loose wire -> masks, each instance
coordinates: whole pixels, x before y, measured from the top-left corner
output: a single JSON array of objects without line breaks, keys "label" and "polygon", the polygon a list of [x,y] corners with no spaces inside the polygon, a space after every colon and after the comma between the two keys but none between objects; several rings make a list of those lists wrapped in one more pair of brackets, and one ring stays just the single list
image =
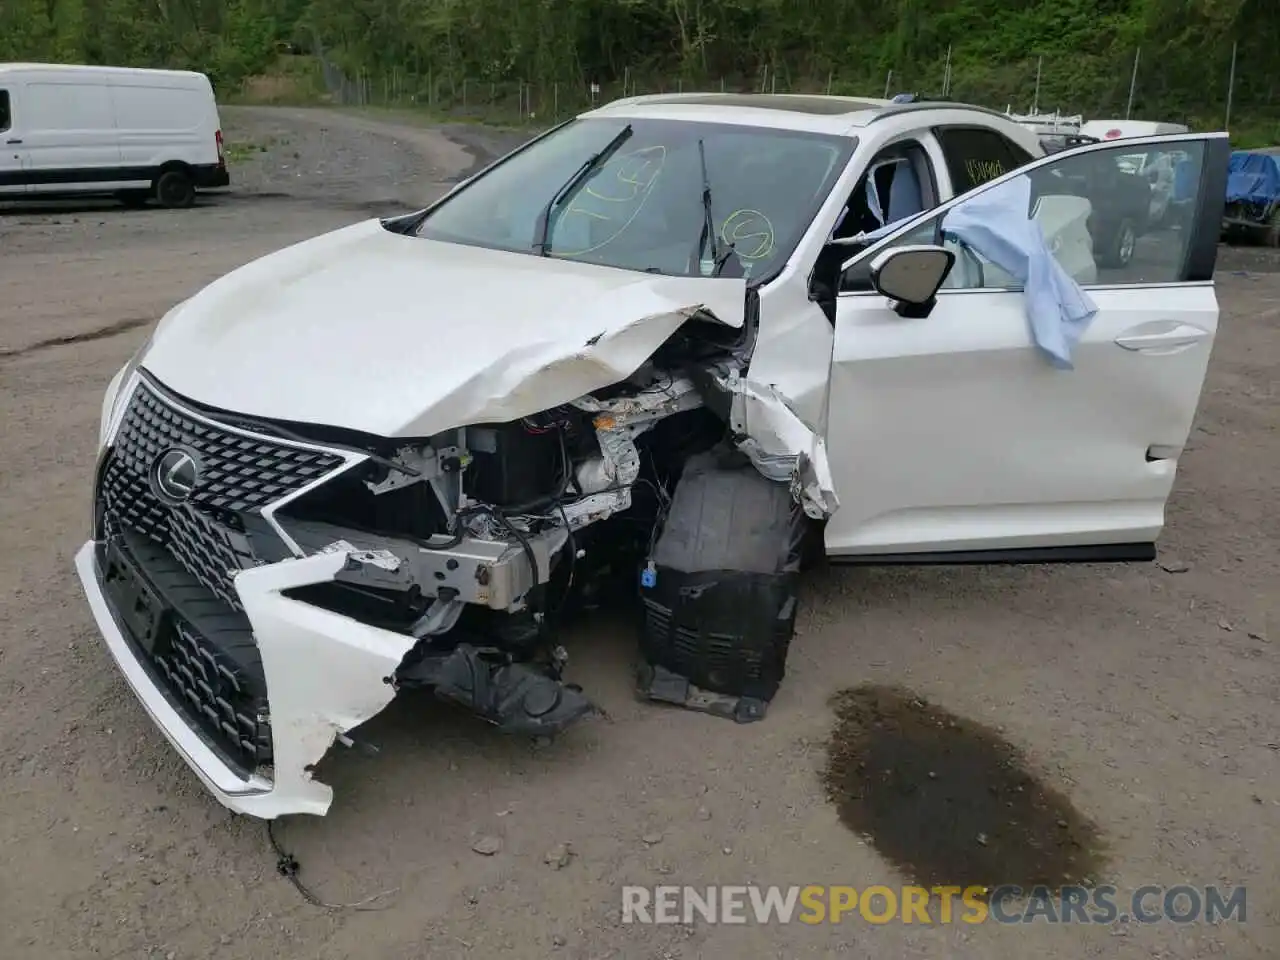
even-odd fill
[{"label": "loose wire", "polygon": [[381,900],[398,892],[399,887],[378,893],[359,901],[350,903],[331,903],[322,899],[303,883],[299,877],[300,865],[296,858],[282,847],[275,834],[274,827],[274,820],[266,820],[266,827],[269,843],[276,857],[277,871],[291,882],[303,899],[315,906],[329,910],[379,911],[389,908],[390,904],[375,905]]}]

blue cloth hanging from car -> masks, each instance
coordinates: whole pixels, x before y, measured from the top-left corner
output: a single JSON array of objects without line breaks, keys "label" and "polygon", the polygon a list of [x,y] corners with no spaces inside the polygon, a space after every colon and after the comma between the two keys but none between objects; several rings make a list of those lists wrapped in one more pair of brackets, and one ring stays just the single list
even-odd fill
[{"label": "blue cloth hanging from car", "polygon": [[[1025,174],[985,191],[949,210],[943,220],[944,232],[1005,271],[1022,285],[1026,312],[1032,340],[1053,366],[1066,370],[1073,369],[1072,350],[1099,310],[1091,298],[1065,271],[1051,253],[1038,223],[1031,216],[1031,181]],[[894,172],[887,218],[883,215],[874,175],[867,176],[866,197],[870,210],[884,225],[861,234],[859,239],[868,244],[887,236],[921,212],[923,204],[919,183],[910,164],[902,161]],[[895,187],[901,190],[895,204]]]},{"label": "blue cloth hanging from car", "polygon": [[1073,369],[1072,350],[1098,311],[1096,304],[1055,259],[1049,249],[1039,225],[1031,216],[1031,182],[1029,176],[1022,175],[984,192],[948,211],[943,220],[943,231],[1009,274],[1022,284],[1026,312],[1033,341],[1051,363],[1060,369]]}]

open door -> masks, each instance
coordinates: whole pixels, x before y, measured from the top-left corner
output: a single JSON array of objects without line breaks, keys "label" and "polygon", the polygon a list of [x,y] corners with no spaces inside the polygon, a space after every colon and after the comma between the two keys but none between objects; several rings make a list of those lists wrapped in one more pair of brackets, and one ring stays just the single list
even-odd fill
[{"label": "open door", "polygon": [[[917,217],[846,264],[837,303],[828,418],[830,462],[841,506],[826,528],[827,552],[835,559],[867,563],[990,562],[1150,559],[1200,396],[1219,317],[1212,279],[1230,150],[1225,134],[1187,134],[1085,146],[1038,160]],[[1056,261],[1096,309],[1070,350],[1069,367],[1053,361],[1033,335],[1027,307],[1035,295],[1044,319],[1044,286],[1002,254],[1002,231],[1044,239],[1038,264]],[[955,262],[931,304],[904,312],[872,285],[870,265],[888,251],[922,243],[951,249]],[[1178,191],[1161,222],[1150,222],[1151,185],[1118,163],[1136,152],[1168,153],[1181,164]],[[1014,218],[977,224],[988,245],[957,239],[948,226],[972,225],[997,195],[1026,197]]]}]

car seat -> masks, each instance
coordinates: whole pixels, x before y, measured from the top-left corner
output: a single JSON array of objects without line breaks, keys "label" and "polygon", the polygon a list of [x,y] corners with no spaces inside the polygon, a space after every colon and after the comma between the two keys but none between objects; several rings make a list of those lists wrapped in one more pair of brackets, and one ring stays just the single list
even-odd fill
[{"label": "car seat", "polygon": [[[905,157],[874,164],[867,173],[864,187],[866,207],[876,222],[876,227],[894,223],[922,212],[924,208],[922,189],[913,165]],[[888,190],[887,205],[883,202],[884,172],[888,171]]]},{"label": "car seat", "polygon": [[922,188],[914,165],[909,161],[904,159],[897,164],[894,170],[890,188],[886,222],[893,223],[917,215],[925,210]]}]

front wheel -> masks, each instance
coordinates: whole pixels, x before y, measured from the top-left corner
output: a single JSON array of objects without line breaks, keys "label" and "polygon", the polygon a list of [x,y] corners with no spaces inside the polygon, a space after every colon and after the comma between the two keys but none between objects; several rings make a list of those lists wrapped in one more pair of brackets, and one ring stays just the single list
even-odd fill
[{"label": "front wheel", "polygon": [[185,171],[173,169],[163,172],[157,180],[155,187],[155,196],[160,205],[167,208],[184,208],[189,207],[193,204],[195,197],[195,187],[189,175]]}]

